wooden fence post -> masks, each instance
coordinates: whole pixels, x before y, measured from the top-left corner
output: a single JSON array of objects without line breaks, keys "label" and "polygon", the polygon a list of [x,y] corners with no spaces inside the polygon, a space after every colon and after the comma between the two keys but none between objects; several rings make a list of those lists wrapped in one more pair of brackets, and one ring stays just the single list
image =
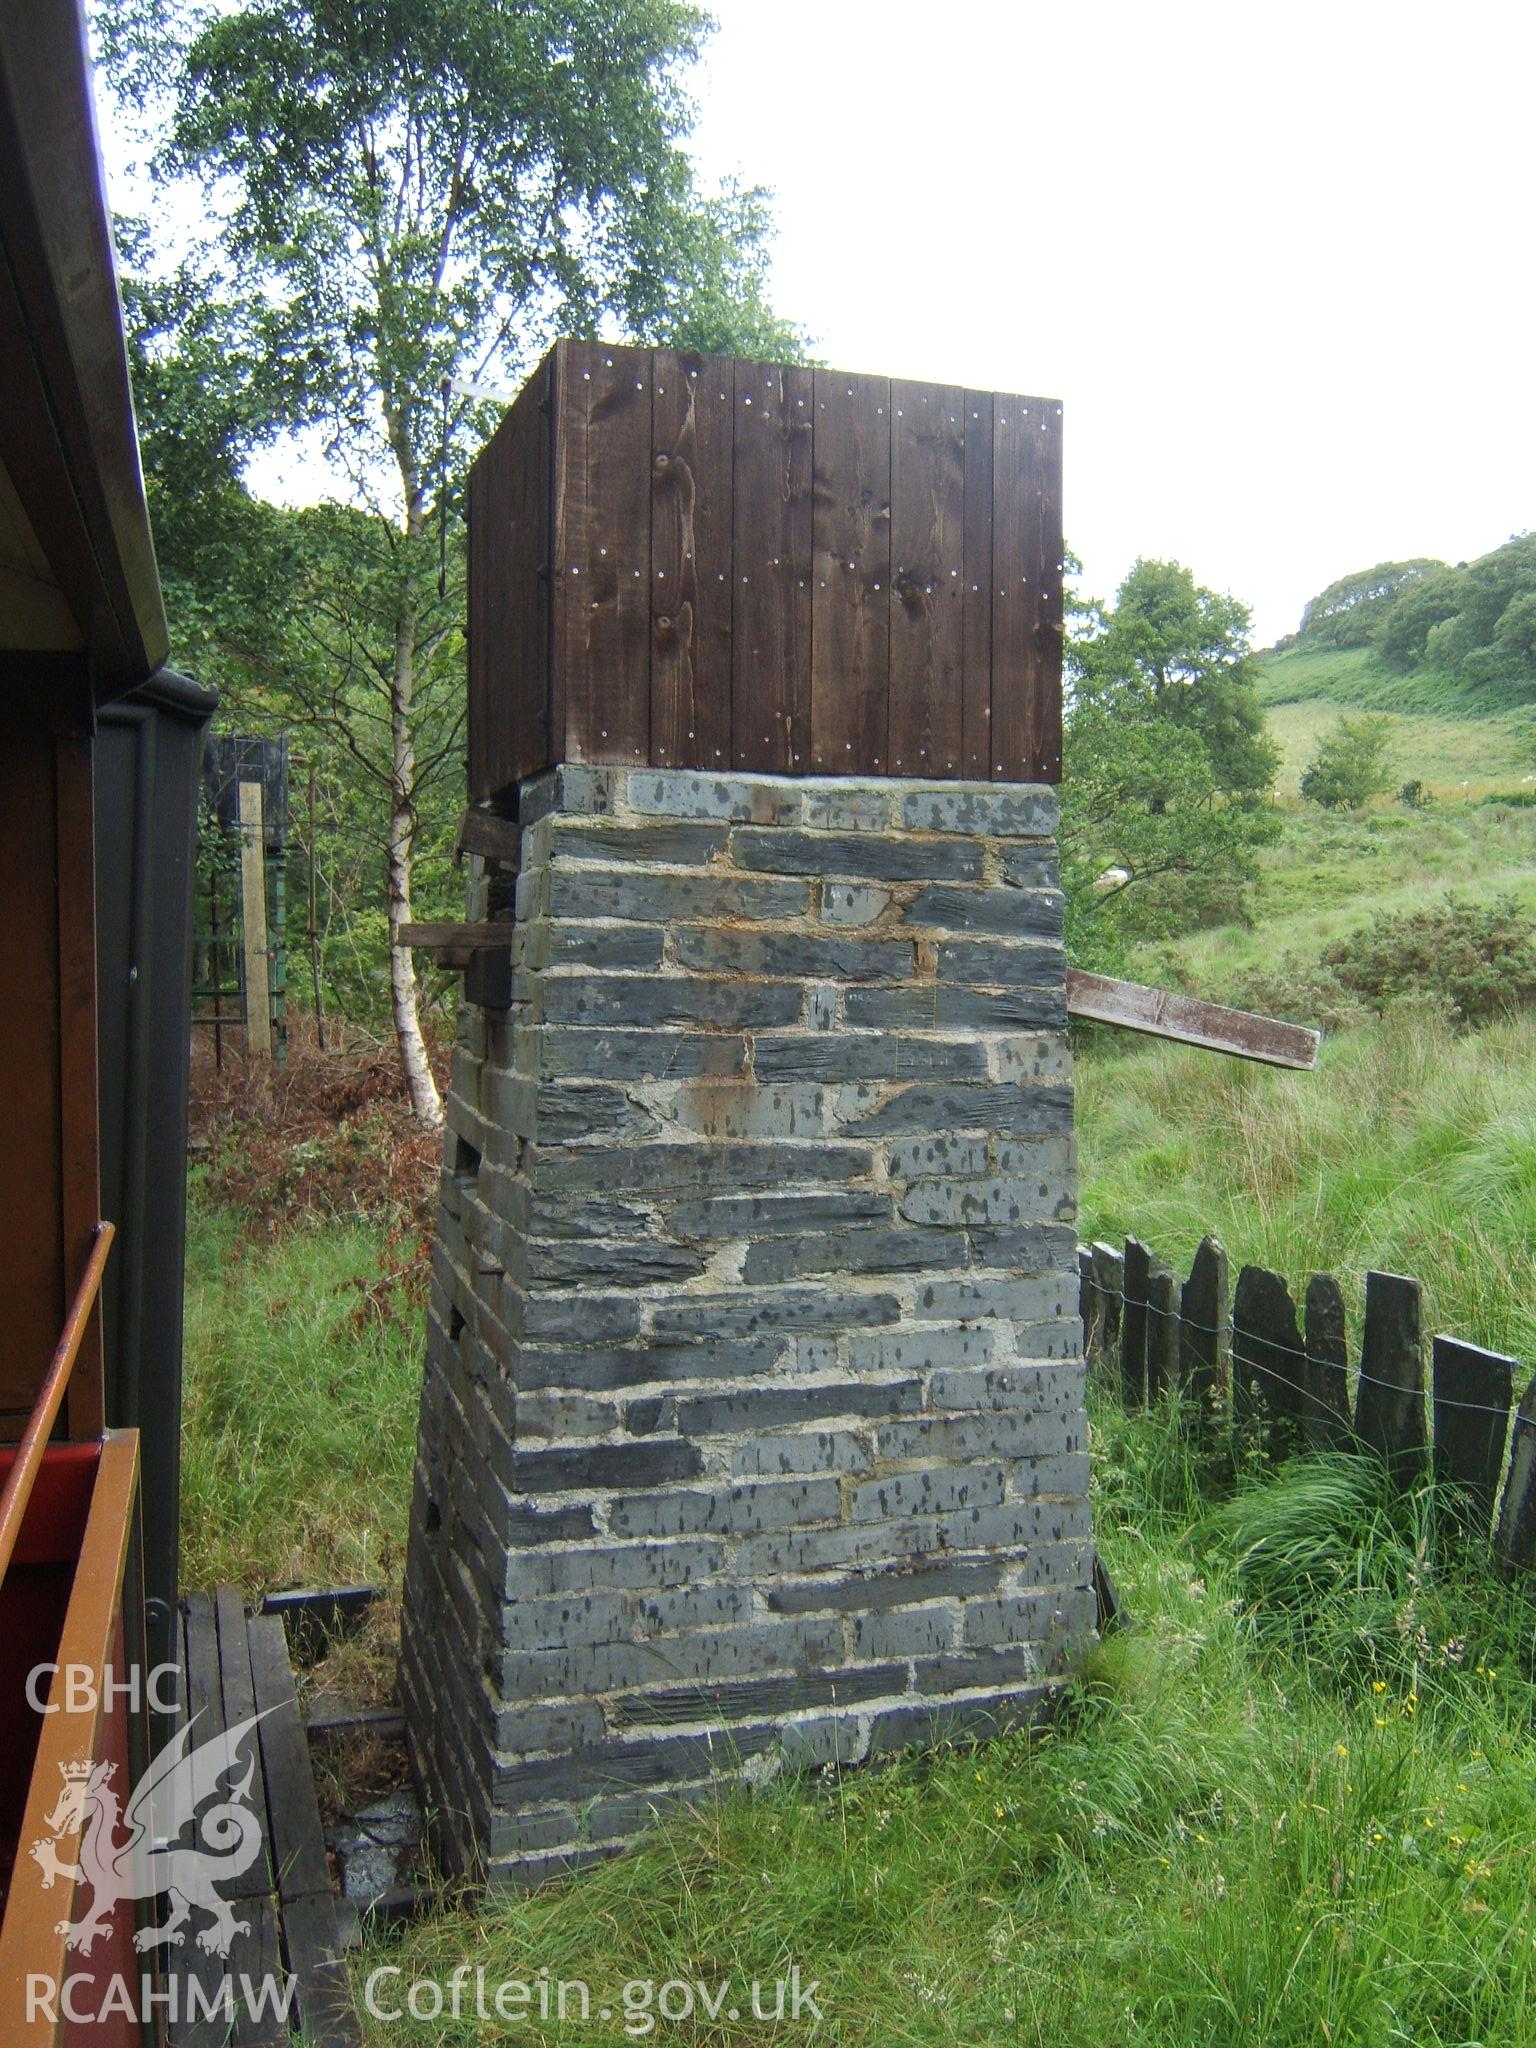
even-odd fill
[{"label": "wooden fence post", "polygon": [[1373,1271],[1366,1274],[1366,1297],[1359,1386],[1356,1395],[1355,1430],[1362,1442],[1406,1475],[1424,1470],[1428,1440],[1425,1408],[1422,1314],[1422,1289],[1416,1279]]},{"label": "wooden fence post", "polygon": [[244,970],[245,1016],[247,1052],[271,1057],[272,1048],[265,884],[265,857],[262,783],[241,781],[237,787],[241,845],[242,946]]},{"label": "wooden fence post", "polygon": [[1298,1437],[1302,1408],[1304,1354],[1293,1301],[1284,1278],[1268,1270],[1248,1265],[1240,1272],[1233,1300],[1233,1366],[1235,1387],[1250,1405],[1256,1395],[1269,1418],[1268,1445],[1271,1457],[1284,1455]]},{"label": "wooden fence post", "polygon": [[1148,1394],[1150,1402],[1178,1390],[1181,1384],[1180,1361],[1180,1333],[1181,1285],[1172,1270],[1157,1261],[1149,1274],[1147,1293],[1146,1359]]},{"label": "wooden fence post", "polygon": [[1458,1487],[1479,1507],[1485,1528],[1493,1510],[1507,1440],[1515,1361],[1445,1335],[1435,1335],[1432,1344],[1433,1470],[1437,1482]]},{"label": "wooden fence post", "polygon": [[1502,1501],[1495,1545],[1502,1561],[1509,1569],[1528,1571],[1536,1565],[1536,1378],[1523,1394],[1515,1417],[1509,1475]]},{"label": "wooden fence post", "polygon": [[1182,1289],[1180,1335],[1180,1381],[1196,1406],[1205,1427],[1228,1415],[1231,1395],[1231,1355],[1228,1257],[1217,1238],[1206,1236],[1196,1251],[1189,1278]]},{"label": "wooden fence post", "polygon": [[1128,1238],[1125,1243],[1120,1348],[1122,1397],[1127,1407],[1143,1407],[1147,1401],[1147,1318],[1148,1286],[1152,1263],[1149,1248],[1136,1238]]},{"label": "wooden fence post", "polygon": [[1346,1447],[1352,1436],[1349,1396],[1346,1315],[1342,1290],[1333,1275],[1318,1273],[1309,1278],[1304,1305],[1306,1368],[1303,1376],[1307,1394],[1303,1422],[1304,1439],[1310,1449],[1328,1450]]}]

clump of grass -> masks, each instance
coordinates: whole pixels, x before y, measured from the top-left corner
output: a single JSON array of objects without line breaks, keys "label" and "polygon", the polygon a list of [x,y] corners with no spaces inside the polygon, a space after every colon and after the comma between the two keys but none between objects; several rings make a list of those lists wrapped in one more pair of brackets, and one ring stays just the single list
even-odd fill
[{"label": "clump of grass", "polygon": [[189,1217],[183,1409],[182,1576],[189,1587],[229,1580],[255,1592],[281,1586],[397,1579],[400,1571],[420,1383],[421,1340],[416,1312],[378,1293],[387,1236],[382,1226],[362,1221],[298,1221],[273,1240],[249,1237],[237,1213],[213,1207],[195,1187]]}]

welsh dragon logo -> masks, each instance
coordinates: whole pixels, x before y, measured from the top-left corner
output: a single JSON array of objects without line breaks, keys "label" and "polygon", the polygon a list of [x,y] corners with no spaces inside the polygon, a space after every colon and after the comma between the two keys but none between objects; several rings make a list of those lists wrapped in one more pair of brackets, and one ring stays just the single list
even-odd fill
[{"label": "welsh dragon logo", "polygon": [[[169,1910],[161,1925],[140,1928],[134,1940],[140,1952],[184,1941],[194,1908],[209,1918],[194,1938],[202,1951],[225,1959],[236,1935],[250,1930],[216,1889],[244,1873],[261,1853],[261,1824],[247,1803],[256,1768],[253,1734],[263,1716],[258,1713],[196,1747],[189,1747],[195,1722],[185,1724],[148,1765],[123,1810],[113,1783],[114,1762],[63,1764],[64,1788],[44,1824],[54,1832],[31,1843],[29,1853],[41,1869],[44,1890],[60,1879],[93,1889],[90,1911],[78,1921],[60,1920],[55,1931],[66,1935],[69,1949],[87,1956],[120,1901],[167,1898]],[[62,1861],[57,1845],[80,1833],[79,1862]],[[183,1846],[179,1839],[191,1824],[195,1841]],[[241,1749],[251,1739],[241,1775]],[[220,1797],[221,1780],[232,1780]]]}]

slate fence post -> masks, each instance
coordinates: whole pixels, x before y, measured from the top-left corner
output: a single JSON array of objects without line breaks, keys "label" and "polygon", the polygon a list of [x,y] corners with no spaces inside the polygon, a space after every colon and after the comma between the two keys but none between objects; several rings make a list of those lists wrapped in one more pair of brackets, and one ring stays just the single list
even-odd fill
[{"label": "slate fence post", "polygon": [[1133,1410],[1177,1399],[1186,1427],[1207,1443],[1227,1442],[1251,1429],[1271,1461],[1301,1450],[1365,1449],[1382,1459],[1401,1488],[1414,1488],[1427,1476],[1460,1495],[1468,1534],[1491,1544],[1503,1569],[1536,1573],[1536,1378],[1510,1413],[1521,1362],[1450,1335],[1428,1335],[1423,1289],[1411,1276],[1367,1272],[1358,1361],[1352,1366],[1344,1291],[1333,1274],[1310,1274],[1299,1309],[1285,1277],[1249,1264],[1230,1282],[1228,1254],[1215,1236],[1205,1237],[1183,1282],[1146,1242],[1131,1236],[1122,1250],[1102,1240],[1079,1249],[1080,1301],[1088,1362]]}]

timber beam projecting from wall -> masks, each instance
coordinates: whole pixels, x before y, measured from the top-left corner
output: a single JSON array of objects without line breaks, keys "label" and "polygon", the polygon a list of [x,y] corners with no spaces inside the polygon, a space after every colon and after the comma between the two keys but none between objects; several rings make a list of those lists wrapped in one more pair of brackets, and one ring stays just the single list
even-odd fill
[{"label": "timber beam projecting from wall", "polygon": [[1268,1064],[1306,1070],[1316,1068],[1321,1032],[1181,994],[1069,968],[1067,972],[1067,1005],[1069,1014]]}]

